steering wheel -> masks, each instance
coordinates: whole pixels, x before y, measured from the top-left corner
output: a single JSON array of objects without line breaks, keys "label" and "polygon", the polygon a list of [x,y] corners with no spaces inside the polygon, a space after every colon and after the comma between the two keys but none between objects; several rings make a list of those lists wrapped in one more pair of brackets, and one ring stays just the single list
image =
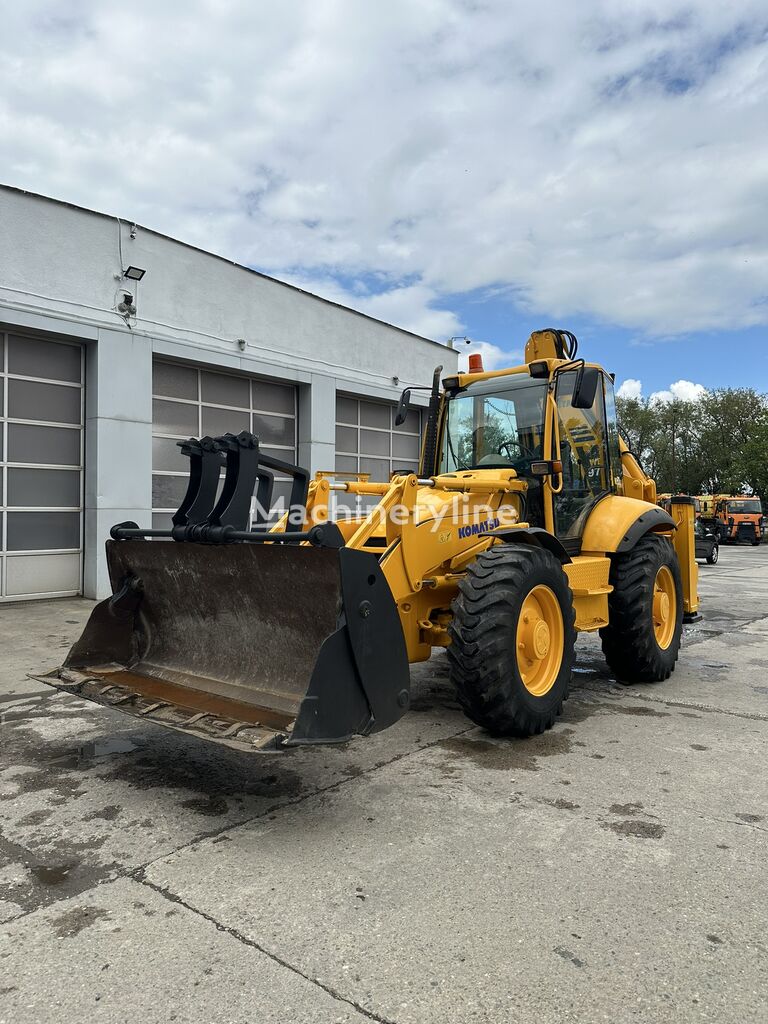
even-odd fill
[{"label": "steering wheel", "polygon": [[[508,459],[512,463],[535,459],[536,457],[535,453],[516,439],[511,439],[501,443],[497,449],[497,453]],[[510,449],[517,449],[517,455],[510,454]]]}]

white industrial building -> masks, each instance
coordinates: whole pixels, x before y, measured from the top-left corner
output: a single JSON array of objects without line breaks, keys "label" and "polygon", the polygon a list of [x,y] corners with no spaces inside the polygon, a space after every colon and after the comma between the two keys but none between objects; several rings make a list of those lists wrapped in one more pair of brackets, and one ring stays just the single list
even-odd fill
[{"label": "white industrial building", "polygon": [[99,598],[110,591],[102,549],[112,524],[126,520],[165,526],[183,494],[186,468],[175,441],[194,436],[252,429],[268,453],[311,469],[369,472],[375,480],[386,480],[393,469],[416,469],[421,433],[420,413],[414,411],[402,427],[394,427],[393,406],[406,384],[429,384],[436,363],[455,373],[458,358],[452,349],[311,294],[131,222],[0,185],[0,602],[80,594]]}]

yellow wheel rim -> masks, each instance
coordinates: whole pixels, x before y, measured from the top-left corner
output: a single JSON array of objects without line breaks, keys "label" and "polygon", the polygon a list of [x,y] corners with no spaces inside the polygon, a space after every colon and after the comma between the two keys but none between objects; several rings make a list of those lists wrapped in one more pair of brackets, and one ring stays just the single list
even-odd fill
[{"label": "yellow wheel rim", "polygon": [[562,662],[564,639],[564,629],[562,613],[554,592],[547,586],[537,585],[527,595],[522,605],[516,632],[516,649],[518,669],[523,683],[528,691],[535,696],[543,696],[551,689],[557,678]]},{"label": "yellow wheel rim", "polygon": [[653,625],[656,642],[661,649],[667,649],[670,645],[674,636],[677,616],[677,597],[673,575],[668,566],[661,566],[658,571],[654,582],[653,603]]}]

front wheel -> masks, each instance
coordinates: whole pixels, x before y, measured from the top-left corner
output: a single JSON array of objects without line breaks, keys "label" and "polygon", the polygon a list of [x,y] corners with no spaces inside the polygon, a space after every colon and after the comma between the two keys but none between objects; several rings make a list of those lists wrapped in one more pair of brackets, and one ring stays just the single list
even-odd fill
[{"label": "front wheel", "polygon": [[706,558],[707,563],[711,565],[716,564],[718,560],[719,556],[719,545],[716,543],[712,545],[709,553]]},{"label": "front wheel", "polygon": [[682,630],[683,603],[681,573],[673,546],[667,538],[647,533],[629,552],[613,556],[609,580],[614,589],[609,596],[609,625],[600,630],[603,650],[607,662],[621,680],[632,683],[661,681],[667,679],[674,669],[679,652]]},{"label": "front wheel", "polygon": [[573,597],[559,560],[550,552],[541,548],[501,543],[481,553],[469,567],[452,607],[453,617],[449,630],[451,642],[447,650],[453,683],[463,710],[472,721],[497,735],[531,736],[551,727],[561,710],[569,689],[575,653],[575,638]]}]

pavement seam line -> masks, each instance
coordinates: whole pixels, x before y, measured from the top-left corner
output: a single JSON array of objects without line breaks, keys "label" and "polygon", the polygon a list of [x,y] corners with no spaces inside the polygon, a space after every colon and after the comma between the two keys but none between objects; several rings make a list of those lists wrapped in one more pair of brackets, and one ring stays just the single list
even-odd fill
[{"label": "pavement seam line", "polygon": [[316,788],[306,793],[270,805],[255,815],[225,826],[220,829],[200,834],[188,842],[127,872],[128,877],[132,877],[134,872],[142,871],[182,852],[186,849],[201,842],[216,838],[228,832],[259,820],[268,815],[286,808],[298,805],[309,799],[332,792],[347,784],[358,780],[408,757],[415,756],[438,745],[446,739],[454,738],[472,731],[476,727],[473,725],[401,753],[386,761],[379,762],[356,774],[338,780],[325,786]]},{"label": "pavement seam line", "polygon": [[141,875],[139,870],[133,876],[136,881],[146,886],[171,902],[179,905],[210,923],[219,931],[232,937],[241,943],[259,952],[281,967],[288,970],[309,983],[319,988],[335,1000],[346,1004],[368,1019],[381,1024],[397,1024],[390,1018],[382,1016],[368,1009],[352,999],[345,996],[319,979],[311,977],[303,972],[299,967],[285,960],[277,954],[233,928],[225,925],[206,912],[190,904],[168,888],[157,885]]},{"label": "pavement seam line", "polygon": [[671,707],[689,708],[695,710],[748,720],[763,722],[768,722],[768,715],[756,713],[731,711],[712,705],[690,701],[678,700],[667,698],[656,698],[647,696],[634,691],[633,697],[649,703],[659,704]]},{"label": "pavement seam line", "polygon": [[[471,726],[399,754],[387,761],[379,762],[359,773],[339,780],[324,787],[319,787],[297,797],[273,804],[253,816],[212,831],[198,834],[194,839],[156,858],[135,867],[127,867],[123,870],[117,869],[114,877],[101,879],[92,886],[62,900],[55,900],[51,903],[25,911],[12,917],[6,922],[0,922],[3,926],[23,919],[45,908],[92,891],[102,885],[112,883],[123,878],[134,879],[144,881],[138,876],[148,868],[201,842],[219,837],[232,830],[259,820],[263,817],[287,807],[297,805],[310,798],[336,790],[342,786],[404,759],[436,746],[445,739],[460,736],[473,730],[475,726]],[[32,850],[19,846],[31,855]]]}]

